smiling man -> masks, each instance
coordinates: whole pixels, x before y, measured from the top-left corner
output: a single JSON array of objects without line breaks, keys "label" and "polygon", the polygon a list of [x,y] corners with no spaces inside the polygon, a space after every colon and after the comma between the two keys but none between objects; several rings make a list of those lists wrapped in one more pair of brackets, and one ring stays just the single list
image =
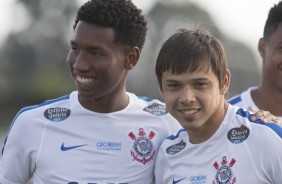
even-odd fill
[{"label": "smiling man", "polygon": [[160,143],[169,135],[175,133],[181,128],[179,124],[166,110],[165,104],[157,100],[141,97],[127,91],[125,87],[127,74],[137,63],[146,37],[147,23],[141,11],[129,0],[91,0],[83,5],[78,11],[74,26],[74,31],[70,43],[70,49],[67,59],[72,76],[77,90],[72,92],[68,95],[54,100],[49,100],[37,106],[25,108],[17,114],[8,134],[0,163],[0,184],[22,184],[27,183],[31,177],[33,184],[87,184],[91,183],[104,184],[108,183],[115,184],[153,184],[153,170],[155,159]]},{"label": "smiling man", "polygon": [[228,104],[225,98],[229,87],[231,76],[227,66],[227,60],[223,46],[219,41],[208,33],[197,29],[180,29],[167,40],[163,45],[158,56],[155,69],[159,84],[161,93],[169,111],[180,123],[185,128],[181,130],[175,135],[171,135],[162,143],[157,156],[155,166],[155,178],[157,184],[206,183],[220,184],[235,183],[243,184],[252,183],[261,183],[276,184],[281,183],[282,179],[281,171],[282,169],[282,140],[278,135],[282,136],[282,130],[280,126],[274,123],[262,124],[259,120],[255,123],[250,122],[250,113],[244,109]]}]

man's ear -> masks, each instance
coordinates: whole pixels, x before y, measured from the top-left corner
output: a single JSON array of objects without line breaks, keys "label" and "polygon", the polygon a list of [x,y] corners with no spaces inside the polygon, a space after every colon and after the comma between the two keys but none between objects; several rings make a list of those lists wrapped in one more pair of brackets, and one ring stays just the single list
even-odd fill
[{"label": "man's ear", "polygon": [[128,54],[125,64],[125,69],[130,70],[136,65],[139,59],[140,55],[140,49],[138,47],[134,47],[132,48],[131,48]]},{"label": "man's ear", "polygon": [[230,84],[231,78],[231,74],[229,70],[227,68],[226,74],[224,80],[224,82],[221,88],[221,93],[222,95],[226,95],[228,92],[228,91]]},{"label": "man's ear", "polygon": [[258,45],[258,50],[260,54],[261,57],[264,58],[265,52],[265,39],[264,38],[260,38]]},{"label": "man's ear", "polygon": [[159,87],[159,93],[162,99],[163,99],[163,92],[160,86]]}]

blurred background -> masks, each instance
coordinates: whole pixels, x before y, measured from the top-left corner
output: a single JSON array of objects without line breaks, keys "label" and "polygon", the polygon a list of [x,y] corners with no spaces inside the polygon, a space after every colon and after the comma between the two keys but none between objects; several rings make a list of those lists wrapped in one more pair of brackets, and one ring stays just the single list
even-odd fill
[{"label": "blurred background", "polygon": [[[23,107],[38,104],[46,100],[56,98],[68,94],[75,89],[65,60],[69,50],[69,40],[72,33],[72,27],[78,7],[87,0],[0,0],[0,20],[1,24],[0,35],[0,148],[2,148],[4,139],[15,114]],[[220,0],[132,0],[136,5],[143,10],[148,21],[148,30],[147,39],[140,59],[134,70],[130,72],[127,83],[127,90],[140,95],[161,99],[154,73],[154,65],[158,51],[165,39],[179,28],[191,25],[200,24],[202,28],[209,30],[213,35],[221,40],[226,50],[232,75],[229,97],[259,83],[261,62],[257,49],[258,39],[262,36],[264,24],[269,10],[279,0],[238,0],[234,1]]]}]

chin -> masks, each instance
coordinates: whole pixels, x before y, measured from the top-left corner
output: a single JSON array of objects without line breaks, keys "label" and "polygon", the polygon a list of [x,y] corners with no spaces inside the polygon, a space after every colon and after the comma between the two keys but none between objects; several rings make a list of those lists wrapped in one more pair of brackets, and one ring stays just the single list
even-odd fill
[{"label": "chin", "polygon": [[87,99],[91,99],[96,98],[96,95],[90,92],[82,91],[78,90],[78,93],[81,98]]}]

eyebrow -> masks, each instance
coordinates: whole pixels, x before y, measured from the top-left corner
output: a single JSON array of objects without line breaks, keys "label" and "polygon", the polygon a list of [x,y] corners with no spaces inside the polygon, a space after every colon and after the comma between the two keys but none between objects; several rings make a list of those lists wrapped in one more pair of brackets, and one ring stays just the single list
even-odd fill
[{"label": "eyebrow", "polygon": [[[93,49],[99,51],[100,50],[101,51],[104,49],[101,47],[99,47],[91,45],[86,45],[86,49],[88,50],[92,50]],[[78,46],[79,44],[78,45],[75,41],[71,40],[70,43],[72,45]]]},{"label": "eyebrow", "polygon": [[[199,78],[189,79],[192,81],[209,81],[209,78],[205,77],[203,77]],[[165,80],[165,82],[178,82],[178,80],[174,79],[169,79]]]}]

